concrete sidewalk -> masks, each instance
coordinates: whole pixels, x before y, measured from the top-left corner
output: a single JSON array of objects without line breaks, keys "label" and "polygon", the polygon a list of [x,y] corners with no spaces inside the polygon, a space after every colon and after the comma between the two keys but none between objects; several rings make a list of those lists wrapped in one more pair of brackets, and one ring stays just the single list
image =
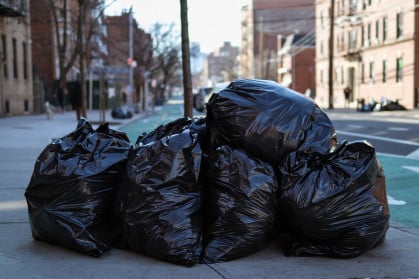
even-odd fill
[{"label": "concrete sidewalk", "polygon": [[[129,251],[113,249],[100,258],[94,258],[69,250],[32,239],[24,193],[32,173],[36,158],[52,138],[61,137],[75,129],[77,124],[75,112],[67,112],[63,114],[56,114],[53,120],[47,120],[45,115],[36,115],[0,118],[0,278],[177,278],[345,278],[419,278],[419,267],[417,257],[419,249],[419,232],[392,222],[384,243],[380,246],[354,259],[335,259],[320,257],[285,257],[282,249],[274,244],[255,255],[224,263],[209,265],[199,264],[193,267],[184,267],[164,262]],[[107,111],[106,120],[111,121],[110,127],[115,129],[132,120],[113,120]],[[95,111],[88,111],[88,120],[95,123],[99,120],[99,113]]]}]

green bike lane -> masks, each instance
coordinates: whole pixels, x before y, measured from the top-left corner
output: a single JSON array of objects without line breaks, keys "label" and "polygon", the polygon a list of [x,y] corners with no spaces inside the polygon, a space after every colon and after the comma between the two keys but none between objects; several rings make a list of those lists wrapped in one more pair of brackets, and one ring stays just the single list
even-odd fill
[{"label": "green bike lane", "polygon": [[[395,155],[383,154],[378,153],[377,156],[383,167],[386,178],[386,185],[391,218],[392,220],[410,227],[419,229],[419,160],[410,159],[405,157]],[[157,107],[153,113],[118,128],[127,134],[131,142],[135,143],[139,135],[152,131],[160,125],[168,123],[177,119],[183,116],[183,102],[180,97],[173,98],[162,107]],[[204,116],[194,111],[194,116]]]},{"label": "green bike lane", "polygon": [[407,226],[419,229],[419,160],[410,159],[405,157],[385,154],[379,154],[377,156],[383,167],[386,180],[386,187],[391,219]]}]

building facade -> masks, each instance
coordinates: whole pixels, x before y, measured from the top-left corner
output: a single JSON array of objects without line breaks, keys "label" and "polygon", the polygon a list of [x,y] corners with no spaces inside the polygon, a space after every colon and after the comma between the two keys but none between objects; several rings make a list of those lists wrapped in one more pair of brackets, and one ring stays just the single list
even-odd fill
[{"label": "building facade", "polygon": [[206,74],[207,85],[212,86],[218,83],[226,82],[230,82],[238,77],[238,67],[239,47],[232,46],[230,42],[224,42],[223,46],[220,47],[213,52],[208,55],[206,60],[206,64],[204,73]]},{"label": "building facade", "polygon": [[280,61],[278,43],[278,38],[285,39],[289,34],[302,35],[307,34],[314,35],[315,27],[315,4],[314,0],[296,0],[291,2],[286,0],[252,0],[248,5],[242,8],[241,30],[242,34],[241,54],[240,63],[240,72],[241,76],[249,78],[256,78],[273,80],[278,81],[278,69],[281,68]]},{"label": "building facade", "polygon": [[32,93],[32,80],[31,37],[31,33],[29,21],[29,11],[28,9],[29,1],[24,0],[18,1],[0,1],[0,73],[0,116],[18,115],[32,112],[34,100]]},{"label": "building facade", "polygon": [[[419,12],[416,7],[419,1],[415,0],[398,1],[388,0],[343,0],[335,1],[333,13],[334,18],[333,27],[333,58],[329,54],[329,39],[331,29],[330,0],[316,0],[316,102],[323,107],[328,107],[331,101],[334,107],[343,107],[345,102],[343,91],[347,85],[352,89],[351,100],[353,107],[361,100],[367,102],[385,99],[397,100],[408,108],[418,107],[419,97],[418,57],[419,38],[416,33],[419,27]],[[331,95],[329,91],[329,78],[333,79],[333,90]],[[330,59],[333,66],[331,78],[329,77]]]},{"label": "building facade", "polygon": [[[106,41],[108,46],[108,54],[105,61],[108,73],[108,75],[113,76],[113,86],[117,86],[122,88],[122,92],[127,95],[130,94],[130,75],[132,75],[132,94],[130,102],[133,104],[141,103],[144,110],[146,101],[147,82],[148,75],[146,68],[147,61],[151,59],[152,53],[153,41],[151,35],[138,27],[137,21],[130,16],[130,11],[123,11],[121,15],[113,16],[107,16],[105,20],[108,35]],[[130,27],[132,32],[132,41],[130,41]],[[130,59],[130,46],[132,49],[132,56]],[[127,65],[133,63],[136,65]]]},{"label": "building facade", "polygon": [[288,35],[284,40],[282,37],[278,37],[278,82],[284,86],[288,87],[298,92],[303,93],[310,97],[315,97],[315,77],[314,79],[315,65],[314,61],[315,55],[315,38],[313,33],[310,34],[300,35],[293,35],[295,34]]}]

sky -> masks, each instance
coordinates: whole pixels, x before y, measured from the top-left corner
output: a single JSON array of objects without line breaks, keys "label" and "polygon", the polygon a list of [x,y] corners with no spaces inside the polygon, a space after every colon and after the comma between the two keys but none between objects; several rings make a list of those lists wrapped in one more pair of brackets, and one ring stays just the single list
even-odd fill
[{"label": "sky", "polygon": [[[241,32],[241,7],[247,4],[250,0],[213,0],[209,1],[201,0],[188,0],[188,14],[189,36],[190,42],[196,42],[200,43],[201,51],[205,53],[213,52],[217,48],[222,46],[225,41],[230,41],[233,46],[240,46]],[[109,5],[105,11],[106,15],[120,15],[122,10],[129,10],[132,4],[134,16],[140,28],[149,31],[150,26],[157,22],[169,24],[173,22],[180,28],[180,0],[108,0]]]}]

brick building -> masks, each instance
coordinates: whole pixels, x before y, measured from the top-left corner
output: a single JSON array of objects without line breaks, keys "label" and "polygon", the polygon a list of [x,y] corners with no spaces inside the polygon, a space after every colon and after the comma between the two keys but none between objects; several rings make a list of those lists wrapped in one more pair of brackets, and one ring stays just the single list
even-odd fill
[{"label": "brick building", "polygon": [[295,35],[293,34],[289,35],[284,39],[281,37],[278,38],[278,82],[285,86],[290,88],[298,92],[305,93],[311,97],[314,97],[315,91],[315,80],[314,76],[315,68],[314,62],[315,52],[315,41],[314,32],[302,35]]},{"label": "brick building", "polygon": [[[340,0],[335,2],[334,16],[333,59],[333,96],[332,100],[335,107],[340,107],[344,105],[344,98],[343,89],[348,85],[352,90],[351,100],[354,107],[359,99],[363,99],[367,102],[374,100],[378,101],[382,98],[398,100],[406,107],[410,108],[419,107],[419,86],[418,57],[419,38],[417,34],[419,26],[417,4],[416,0],[397,1],[389,0]],[[317,95],[316,100],[322,107],[327,107],[329,103],[329,37],[330,33],[329,0],[316,0],[316,91]]]},{"label": "brick building", "polygon": [[278,43],[278,39],[285,40],[289,34],[301,35],[314,33],[315,19],[314,20],[315,12],[314,0],[296,0],[291,2],[286,0],[252,0],[249,5],[242,8],[242,39],[240,65],[240,75],[244,77],[268,79],[278,81],[278,69],[282,67],[278,53],[283,42]]},{"label": "brick building", "polygon": [[33,108],[32,81],[32,70],[31,68],[32,62],[30,49],[31,45],[31,32],[29,22],[29,11],[28,9],[29,1],[24,0],[18,1],[0,1],[0,95],[0,116],[15,115],[23,114],[32,112]]},{"label": "brick building", "polygon": [[[109,73],[114,77],[114,81],[118,83],[122,86],[124,92],[128,95],[129,75],[129,68],[127,63],[129,58],[130,40],[129,30],[130,18],[129,11],[124,11],[121,15],[115,16],[108,16],[105,20],[108,36],[107,35],[108,55],[106,58],[106,63]],[[133,56],[130,61],[134,61],[137,65],[132,69],[133,79],[133,93],[132,100],[133,104],[143,102],[145,97],[145,87],[146,79],[145,64],[152,54],[152,39],[150,34],[146,33],[143,29],[139,28],[135,19],[132,19],[133,42]]]},{"label": "brick building", "polygon": [[206,80],[207,80],[206,84],[214,86],[215,84],[224,82],[228,82],[232,81],[237,78],[238,70],[238,63],[239,47],[233,47],[230,42],[224,42],[223,46],[220,47],[213,52],[208,55],[206,61],[205,70]]}]

